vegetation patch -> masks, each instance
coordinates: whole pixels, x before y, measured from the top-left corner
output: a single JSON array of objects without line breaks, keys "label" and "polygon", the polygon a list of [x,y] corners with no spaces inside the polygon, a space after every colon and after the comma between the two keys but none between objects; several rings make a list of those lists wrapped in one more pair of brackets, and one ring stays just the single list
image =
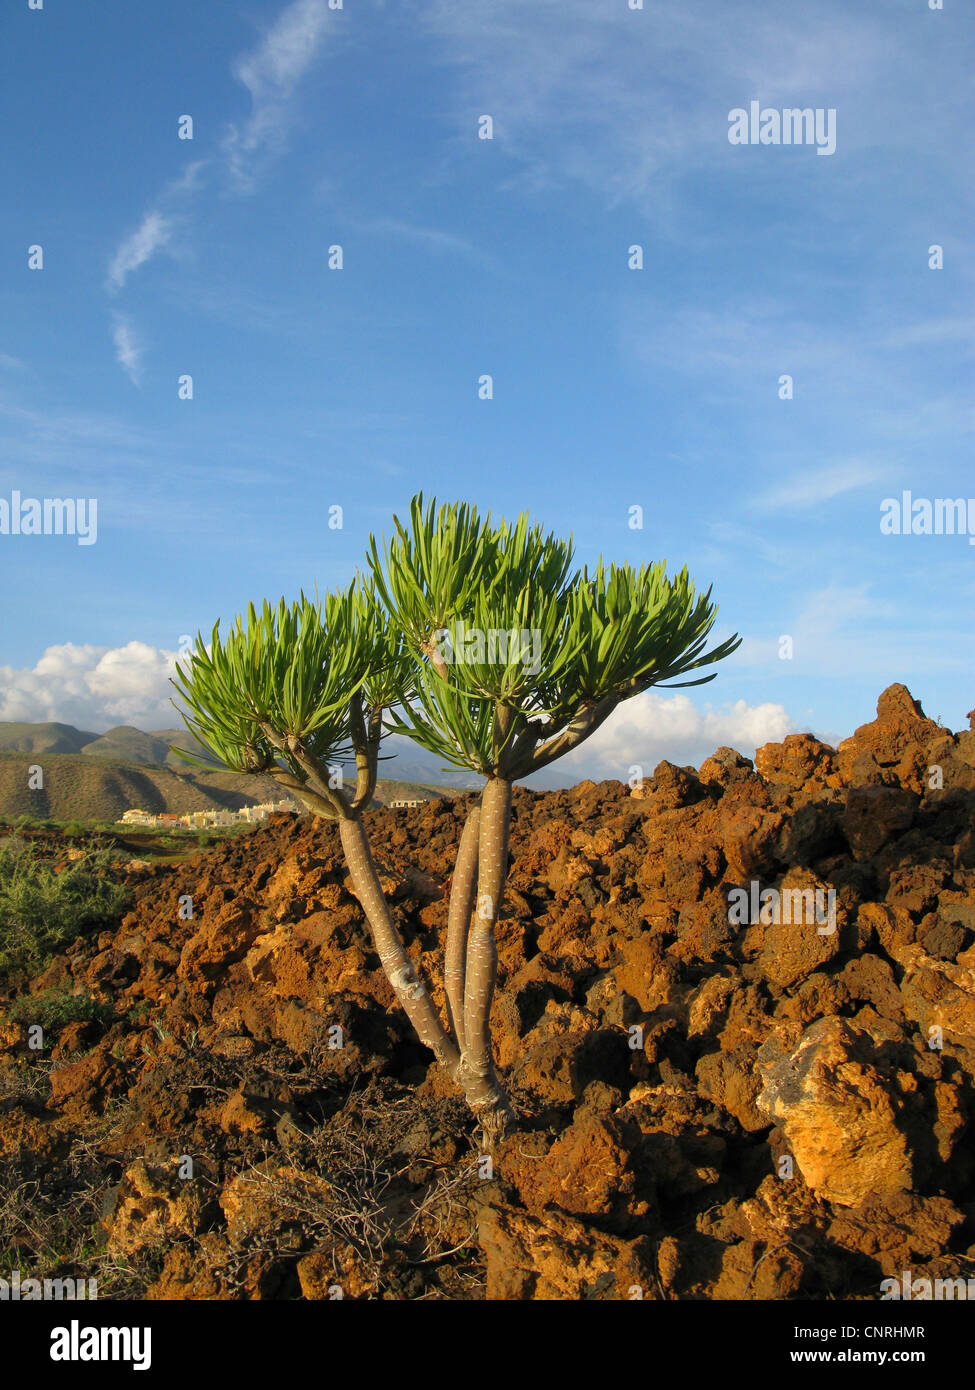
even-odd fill
[{"label": "vegetation patch", "polygon": [[46,1032],[57,1032],[68,1024],[79,1022],[96,1022],[107,1026],[116,1019],[115,1011],[111,1006],[98,1002],[89,995],[61,989],[52,989],[33,994],[21,995],[14,1001],[9,1010],[11,1020],[26,1026],[38,1025]]},{"label": "vegetation patch", "polygon": [[128,906],[129,891],[112,876],[112,858],[108,851],[90,851],[62,868],[45,861],[33,846],[13,837],[0,843],[0,980],[38,974],[53,954],[88,929],[117,922]]}]

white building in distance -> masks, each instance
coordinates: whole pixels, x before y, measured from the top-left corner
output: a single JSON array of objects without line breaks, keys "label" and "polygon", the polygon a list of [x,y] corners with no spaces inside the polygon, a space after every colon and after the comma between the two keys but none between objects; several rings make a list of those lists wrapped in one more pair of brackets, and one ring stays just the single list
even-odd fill
[{"label": "white building in distance", "polygon": [[137,825],[155,828],[199,830],[209,828],[219,828],[241,823],[257,823],[276,813],[298,814],[298,805],[289,798],[279,801],[244,807],[237,811],[220,808],[209,808],[182,814],[166,812],[156,814],[140,809],[132,809],[125,812],[118,823],[127,826]]}]

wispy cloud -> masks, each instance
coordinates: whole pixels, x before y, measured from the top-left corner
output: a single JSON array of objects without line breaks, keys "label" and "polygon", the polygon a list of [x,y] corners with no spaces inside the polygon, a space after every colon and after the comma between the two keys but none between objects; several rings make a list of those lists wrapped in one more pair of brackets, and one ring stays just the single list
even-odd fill
[{"label": "wispy cloud", "polygon": [[[645,301],[632,298],[621,301],[623,347],[648,365],[698,374],[703,370],[733,373],[736,380],[747,370],[756,380],[764,376],[774,383],[784,371],[804,380],[816,373],[821,379],[842,383],[867,374],[861,359],[878,345],[878,335],[861,325],[847,326],[822,321],[813,308],[797,307],[788,295],[727,296],[720,302],[670,304],[661,293]],[[811,278],[801,283],[811,291],[815,283]],[[795,277],[791,288],[794,295],[799,277]]]},{"label": "wispy cloud", "polygon": [[188,164],[181,174],[167,184],[161,196],[160,201],[179,198],[189,193],[195,192],[203,186],[202,172],[213,162],[209,159],[201,158]]},{"label": "wispy cloud", "polygon": [[[686,246],[684,219],[675,215],[689,206],[690,172],[741,170],[726,139],[728,110],[755,97],[770,105],[828,105],[840,109],[843,149],[874,165],[887,130],[902,124],[901,96],[937,69],[943,72],[928,126],[903,127],[897,153],[922,152],[937,165],[939,183],[954,189],[960,176],[952,153],[967,113],[963,82],[945,83],[946,73],[960,71],[961,53],[947,52],[935,24],[888,24],[884,6],[868,5],[855,12],[840,0],[820,0],[814,20],[801,8],[757,6],[749,0],[723,0],[721,44],[715,42],[714,5],[654,6],[633,10],[616,0],[493,0],[490,6],[431,0],[423,7],[423,21],[459,69],[457,119],[468,128],[472,109],[496,113],[505,151],[522,165],[521,185],[532,191],[570,182],[587,185],[611,207],[634,203],[659,227],[669,224]],[[810,168],[793,161],[791,172],[803,188]],[[783,163],[777,163],[774,178],[781,188]]]},{"label": "wispy cloud", "polygon": [[[788,291],[758,295],[725,294],[719,303],[711,292],[707,302],[672,303],[661,290],[619,297],[619,348],[624,363],[646,372],[693,376],[706,387],[710,404],[729,410],[739,407],[745,390],[760,390],[774,403],[781,375],[792,375],[797,402],[818,402],[823,433],[806,436],[807,452],[818,454],[808,461],[816,468],[824,448],[842,449],[848,457],[882,451],[888,456],[887,473],[918,445],[950,447],[973,428],[973,412],[968,397],[952,391],[951,381],[941,377],[933,349],[943,347],[946,352],[970,352],[971,329],[967,319],[920,319],[891,331],[889,303],[882,301],[864,308],[858,319],[838,319],[824,308],[823,277],[797,268]],[[791,406],[783,406],[765,430],[764,453],[771,441],[795,451],[795,434],[784,424]],[[841,422],[843,434],[827,439],[825,432],[833,421]],[[852,281],[838,277],[829,284],[855,293]],[[856,460],[853,487],[872,480],[861,475]]]},{"label": "wispy cloud", "polygon": [[411,240],[432,250],[477,257],[481,254],[468,239],[436,228],[430,228],[413,224],[392,218],[379,218],[367,224],[370,230]]},{"label": "wispy cloud", "polygon": [[258,47],[236,60],[232,70],[249,92],[252,104],[251,114],[241,126],[231,126],[222,146],[231,178],[238,190],[247,191],[253,186],[256,166],[263,156],[279,148],[290,119],[291,98],[297,86],[315,60],[324,37],[329,15],[327,0],[292,0]]},{"label": "wispy cloud", "polygon": [[818,505],[863,486],[877,482],[889,475],[889,468],[885,470],[876,464],[857,459],[843,461],[811,472],[805,471],[753,498],[750,504],[761,511],[800,510]]},{"label": "wispy cloud", "polygon": [[[966,616],[948,601],[940,615],[933,618],[929,603],[875,593],[872,581],[834,582],[814,591],[796,594],[794,608],[789,601],[780,616],[779,630],[747,637],[731,661],[743,681],[751,671],[766,691],[770,679],[796,680],[805,686],[812,680],[862,681],[879,691],[894,678],[920,690],[940,673],[964,672],[970,664],[963,646],[959,646],[955,636]],[[792,638],[792,658],[783,661],[780,649],[780,634]],[[915,587],[909,571],[905,576],[905,595]]]},{"label": "wispy cloud", "polygon": [[136,230],[122,240],[112,259],[109,269],[109,287],[116,291],[123,287],[128,276],[148,261],[159,250],[169,242],[172,232],[172,221],[156,209],[147,213]]},{"label": "wispy cloud", "polygon": [[141,379],[142,371],[141,361],[144,348],[137,336],[131,319],[127,315],[118,314],[114,315],[112,335],[118,362],[134,384],[138,385]]},{"label": "wispy cloud", "polygon": [[39,443],[45,455],[63,448],[70,454],[76,454],[79,449],[93,449],[104,457],[106,451],[146,449],[158,446],[158,440],[144,431],[111,416],[92,413],[82,415],[33,410],[0,396],[0,420],[8,419],[21,428],[18,441],[9,435],[3,439],[5,451],[9,452],[18,442]]},{"label": "wispy cloud", "polygon": [[959,343],[963,343],[971,347],[975,342],[975,321],[970,318],[944,318],[924,321],[893,330],[883,341],[882,345],[893,348]]},{"label": "wispy cloud", "polygon": [[[247,193],[254,188],[257,173],[268,157],[281,148],[291,112],[291,101],[296,87],[317,56],[329,17],[328,0],[291,0],[259,45],[236,59],[231,69],[251,94],[251,116],[240,126],[230,126],[218,153],[236,190]],[[180,209],[206,185],[215,159],[211,156],[189,162],[179,175],[168,182],[136,229],[122,239],[110,261],[106,287],[112,295],[122,290],[130,276],[170,244],[182,216]],[[134,383],[140,381],[142,350],[129,319],[117,314],[112,327],[117,359]]]}]

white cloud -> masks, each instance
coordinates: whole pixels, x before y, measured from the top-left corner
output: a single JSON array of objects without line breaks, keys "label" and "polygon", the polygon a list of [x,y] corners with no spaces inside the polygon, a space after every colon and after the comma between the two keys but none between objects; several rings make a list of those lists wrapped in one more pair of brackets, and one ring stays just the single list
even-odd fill
[{"label": "white cloud", "polygon": [[141,361],[144,349],[137,336],[131,318],[117,313],[114,318],[112,335],[115,347],[117,360],[134,384],[138,386],[142,373]]},{"label": "white cloud", "polygon": [[253,162],[263,153],[272,151],[280,145],[289,119],[289,103],[295,89],[314,61],[322,41],[329,15],[327,0],[292,0],[260,44],[233,64],[233,72],[249,92],[252,103],[251,114],[241,127],[231,126],[223,145],[231,177],[243,192],[253,185]]},{"label": "white cloud", "polygon": [[174,673],[177,654],[137,641],[118,648],[70,643],[48,647],[33,668],[0,667],[0,721],[65,722],[96,733],[124,722],[147,730],[176,727],[180,720],[168,700],[175,693],[168,680]]},{"label": "white cloud", "polygon": [[724,709],[699,709],[686,694],[667,697],[652,689],[623,704],[588,741],[554,765],[575,777],[629,779],[629,769],[638,764],[646,777],[662,759],[680,765],[698,765],[719,746],[730,746],[746,756],[752,756],[755,748],[769,741],[779,741],[796,728],[782,704],[749,705],[742,698]]},{"label": "white cloud", "polygon": [[146,214],[138,228],[121,242],[112,259],[108,275],[110,287],[114,290],[122,289],[129,274],[143,265],[160,249],[169,242],[173,228],[172,220],[164,216],[156,209]]}]

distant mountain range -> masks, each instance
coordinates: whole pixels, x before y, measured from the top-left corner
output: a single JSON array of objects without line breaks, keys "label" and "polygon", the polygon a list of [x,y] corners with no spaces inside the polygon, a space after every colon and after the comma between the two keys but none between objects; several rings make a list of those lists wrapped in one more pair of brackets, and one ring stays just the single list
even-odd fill
[{"label": "distant mountain range", "polygon": [[[24,815],[61,820],[114,820],[130,808],[181,813],[212,806],[232,809],[281,797],[279,785],[267,776],[241,776],[222,769],[185,728],[144,732],[126,724],[98,734],[61,723],[0,723],[0,816],[8,818]],[[445,790],[478,786],[478,779],[455,770],[440,770],[438,761],[404,738],[392,737],[385,743],[375,799],[380,802],[413,797],[431,799]],[[173,753],[173,745],[212,763],[213,771],[198,768]],[[43,788],[29,789],[29,767],[39,764],[43,774]]]},{"label": "distant mountain range", "polygon": [[197,756],[206,757],[206,752],[186,729],[173,729],[145,733],[131,726],[120,725],[102,734],[91,733],[63,723],[24,723],[0,722],[0,751],[40,754],[78,754],[141,763],[175,766],[186,769],[189,765],[171,751],[171,745],[175,745]]}]

